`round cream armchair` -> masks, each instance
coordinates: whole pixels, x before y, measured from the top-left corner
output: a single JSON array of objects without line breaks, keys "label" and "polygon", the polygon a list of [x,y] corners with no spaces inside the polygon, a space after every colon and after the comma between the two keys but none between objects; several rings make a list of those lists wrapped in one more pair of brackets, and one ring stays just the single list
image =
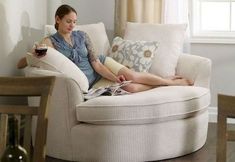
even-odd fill
[{"label": "round cream armchair", "polygon": [[[195,151],[201,148],[205,143],[207,137],[208,119],[208,112],[207,108],[210,103],[210,92],[209,88],[211,64],[209,59],[193,55],[181,53],[178,46],[182,46],[183,38],[181,32],[185,31],[185,26],[175,25],[161,26],[163,25],[142,24],[128,23],[124,39],[137,41],[142,40],[150,41],[154,39],[159,42],[159,54],[154,58],[150,71],[152,73],[162,75],[171,75],[172,71],[177,74],[188,78],[194,81],[194,86],[166,86],[153,89],[147,91],[120,96],[102,96],[86,101],[83,94],[86,90],[86,78],[83,77],[79,70],[69,70],[64,68],[73,68],[70,61],[62,58],[58,59],[56,63],[49,59],[53,57],[53,49],[47,54],[52,57],[30,62],[34,67],[30,66],[25,70],[26,76],[44,76],[51,75],[56,76],[55,86],[52,95],[49,113],[49,121],[47,139],[47,155],[56,158],[73,161],[127,162],[131,161],[151,161],[171,158],[187,154]],[[99,52],[104,53],[108,51],[109,45],[104,26],[102,23],[77,26],[78,28],[88,33]],[[29,98],[30,105],[37,105],[37,98]],[[47,26],[46,31],[54,30],[52,26]],[[159,59],[166,61],[169,66],[164,65]],[[172,58],[172,63],[168,60]]]}]

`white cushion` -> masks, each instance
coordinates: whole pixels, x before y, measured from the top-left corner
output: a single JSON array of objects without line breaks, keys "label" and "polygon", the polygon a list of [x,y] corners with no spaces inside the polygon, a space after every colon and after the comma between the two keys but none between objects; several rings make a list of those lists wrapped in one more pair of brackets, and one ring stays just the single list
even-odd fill
[{"label": "white cushion", "polygon": [[[91,40],[95,50],[96,50],[98,55],[100,54],[104,54],[106,55],[110,46],[108,38],[106,33],[104,24],[100,22],[101,23],[91,24],[82,25],[78,25],[73,29],[76,30],[80,30],[86,32],[89,36]],[[45,36],[48,36],[53,34],[57,31],[56,30],[53,25],[46,25],[45,28]]]},{"label": "white cushion", "polygon": [[206,109],[210,103],[210,94],[209,89],[205,88],[190,86],[167,86],[153,89],[146,91],[135,93],[129,95],[115,96],[103,96],[92,99],[82,103],[78,105],[76,109],[77,119],[81,121],[89,123],[102,124],[139,124],[154,123],[164,121],[190,117],[199,113],[206,110]]},{"label": "white cushion", "polygon": [[124,39],[131,40],[136,40],[155,41],[159,42],[159,46],[157,56],[156,54],[152,65],[149,72],[163,77],[175,75],[175,71],[179,55],[182,50],[184,39],[186,29],[186,25],[184,24],[159,24],[137,23],[132,23],[128,22],[126,28]]},{"label": "white cushion", "polygon": [[109,56],[111,57],[118,62],[129,68],[139,72],[148,72],[152,64],[152,60],[157,52],[158,44],[158,42],[154,41],[140,41],[124,40],[120,37],[116,37],[113,41],[111,47],[109,51]]},{"label": "white cushion", "polygon": [[80,87],[83,92],[87,92],[89,87],[88,79],[87,78],[83,72],[70,60],[68,58],[58,51],[50,47],[48,47],[47,54],[44,56],[40,58],[35,57],[33,54],[29,53],[27,53],[26,58],[28,65],[33,66],[34,66],[47,70],[56,71],[54,72],[59,72],[66,75],[66,76],[75,80],[76,82]]}]

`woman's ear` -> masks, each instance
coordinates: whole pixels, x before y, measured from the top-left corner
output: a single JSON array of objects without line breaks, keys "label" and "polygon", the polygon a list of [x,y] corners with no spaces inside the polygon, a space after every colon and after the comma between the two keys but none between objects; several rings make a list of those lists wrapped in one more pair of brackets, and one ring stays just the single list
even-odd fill
[{"label": "woman's ear", "polygon": [[59,16],[56,16],[55,18],[55,22],[58,23],[60,22],[60,20]]}]

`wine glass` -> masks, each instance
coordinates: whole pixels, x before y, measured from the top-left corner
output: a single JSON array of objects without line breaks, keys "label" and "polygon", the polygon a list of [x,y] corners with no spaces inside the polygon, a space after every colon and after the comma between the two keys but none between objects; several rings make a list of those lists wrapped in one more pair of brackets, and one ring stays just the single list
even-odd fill
[{"label": "wine glass", "polygon": [[48,48],[46,44],[35,42],[34,45],[35,52],[36,56],[40,56],[38,57],[46,55],[47,50]]}]

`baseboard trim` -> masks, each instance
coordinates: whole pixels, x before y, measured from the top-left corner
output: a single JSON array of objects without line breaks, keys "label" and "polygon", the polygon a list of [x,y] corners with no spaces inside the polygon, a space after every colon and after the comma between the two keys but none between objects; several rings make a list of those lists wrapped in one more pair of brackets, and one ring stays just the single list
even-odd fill
[{"label": "baseboard trim", "polygon": [[[210,107],[208,108],[209,114],[209,122],[213,123],[217,123],[217,116],[218,112],[217,111],[217,107]],[[233,119],[229,118],[227,122],[228,123],[235,124],[235,119]]]},{"label": "baseboard trim", "polygon": [[208,108],[209,114],[209,122],[213,123],[217,123],[217,107],[210,107]]}]

